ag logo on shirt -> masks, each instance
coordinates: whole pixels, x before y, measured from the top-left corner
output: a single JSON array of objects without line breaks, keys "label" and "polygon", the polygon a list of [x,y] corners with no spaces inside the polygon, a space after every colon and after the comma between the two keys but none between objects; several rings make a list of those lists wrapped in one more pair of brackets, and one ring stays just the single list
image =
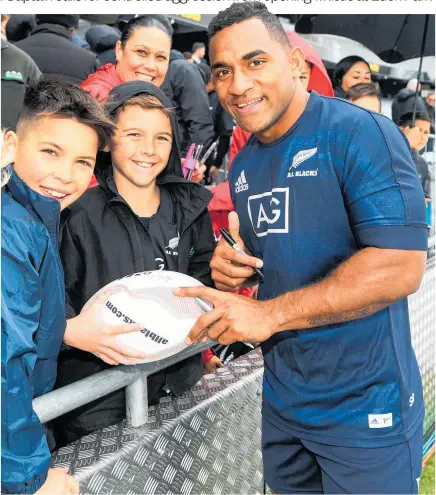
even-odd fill
[{"label": "ag logo on shirt", "polygon": [[289,188],[276,188],[271,191],[256,195],[249,196],[248,201],[248,212],[254,231],[258,237],[262,237],[272,233],[289,233]]}]

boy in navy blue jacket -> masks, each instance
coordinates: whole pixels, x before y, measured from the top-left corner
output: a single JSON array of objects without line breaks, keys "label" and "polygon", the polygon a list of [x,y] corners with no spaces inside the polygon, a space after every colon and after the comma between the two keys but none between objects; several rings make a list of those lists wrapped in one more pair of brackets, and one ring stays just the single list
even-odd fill
[{"label": "boy in navy blue jacket", "polygon": [[[61,210],[64,210],[84,193],[92,176],[98,150],[106,146],[114,127],[106,117],[103,108],[90,96],[72,84],[60,81],[46,80],[27,90],[16,133],[9,131],[5,136],[5,147],[12,156],[13,167],[7,172],[2,168],[2,298],[1,304],[2,352],[2,412],[1,493],[58,494],[79,493],[78,483],[63,469],[49,469],[51,457],[44,428],[32,407],[32,399],[52,391],[56,378],[57,358],[66,329],[73,330],[83,327],[95,327],[94,334],[102,336],[110,330],[98,321],[99,308],[105,302],[101,299],[89,310],[66,323],[63,271],[58,254]],[[110,331],[137,331],[138,325],[124,326]],[[9,175],[9,181],[5,184],[3,178]]]}]

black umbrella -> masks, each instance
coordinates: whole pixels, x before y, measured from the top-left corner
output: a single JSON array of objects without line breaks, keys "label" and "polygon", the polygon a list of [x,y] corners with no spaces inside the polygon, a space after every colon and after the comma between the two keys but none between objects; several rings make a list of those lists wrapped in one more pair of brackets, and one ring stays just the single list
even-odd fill
[{"label": "black umbrella", "polygon": [[[301,15],[295,25],[296,32],[303,34],[315,33],[322,34],[332,34],[352,39],[364,45],[375,53],[384,61],[390,63],[396,63],[415,58],[420,57],[419,69],[417,78],[420,82],[422,67],[422,60],[424,56],[435,56],[435,15],[412,15]],[[421,87],[418,83],[414,104],[413,121],[415,118],[417,98]]]},{"label": "black umbrella", "polygon": [[[177,15],[169,14],[167,18],[184,27],[187,31],[206,31],[211,19],[216,15],[208,14],[179,14]],[[85,14],[80,17],[86,19],[92,22],[106,24],[116,24],[121,30],[128,21],[139,14],[121,14],[117,15],[113,14]]]},{"label": "black umbrella", "polygon": [[[384,61],[390,63],[396,63],[422,56],[431,56],[435,54],[435,15],[408,15],[304,15],[300,16],[295,26],[296,32],[303,34],[315,33],[322,34],[332,34],[352,39],[362,44],[374,52]],[[428,23],[428,29],[424,51],[421,53],[423,33],[426,18]]]}]

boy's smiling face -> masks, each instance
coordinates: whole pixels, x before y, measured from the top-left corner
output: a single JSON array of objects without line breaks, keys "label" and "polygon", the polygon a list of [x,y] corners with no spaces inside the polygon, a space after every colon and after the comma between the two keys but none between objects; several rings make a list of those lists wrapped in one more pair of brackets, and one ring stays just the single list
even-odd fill
[{"label": "boy's smiling face", "polygon": [[158,109],[145,109],[138,105],[131,105],[120,112],[116,124],[118,129],[111,141],[111,151],[115,182],[119,189],[133,185],[140,188],[154,186],[158,175],[166,168],[172,148],[172,130],[170,118]]},{"label": "boy's smiling face", "polygon": [[32,121],[19,124],[16,134],[10,131],[6,135],[6,140],[15,147],[15,154],[14,169],[18,175],[31,189],[44,196],[59,201],[62,210],[76,201],[86,190],[93,174],[99,143],[98,135],[92,128],[71,118],[65,118],[54,116],[44,116]]}]

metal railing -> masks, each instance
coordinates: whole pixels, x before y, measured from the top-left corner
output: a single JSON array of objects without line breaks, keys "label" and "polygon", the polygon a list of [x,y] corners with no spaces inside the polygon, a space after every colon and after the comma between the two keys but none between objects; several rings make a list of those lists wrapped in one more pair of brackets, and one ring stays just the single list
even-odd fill
[{"label": "metal railing", "polygon": [[210,347],[214,343],[208,342],[190,346],[178,354],[159,361],[131,366],[117,366],[93,375],[34,399],[32,405],[42,424],[47,422],[79,407],[125,387],[126,391],[126,418],[134,428],[147,423],[148,410],[147,378],[151,375],[198,353]]}]

